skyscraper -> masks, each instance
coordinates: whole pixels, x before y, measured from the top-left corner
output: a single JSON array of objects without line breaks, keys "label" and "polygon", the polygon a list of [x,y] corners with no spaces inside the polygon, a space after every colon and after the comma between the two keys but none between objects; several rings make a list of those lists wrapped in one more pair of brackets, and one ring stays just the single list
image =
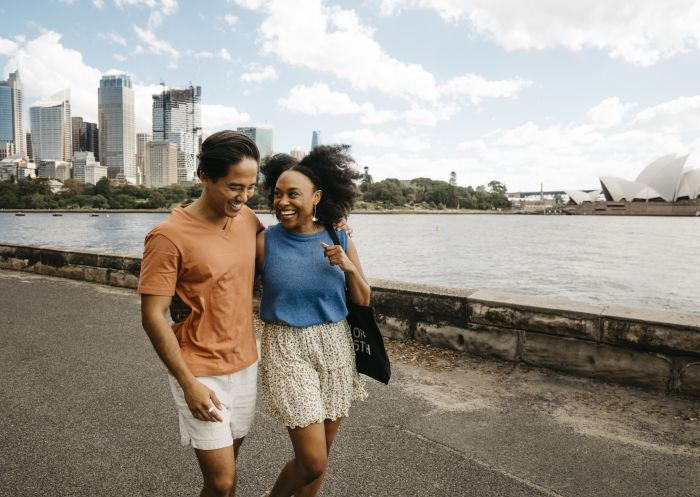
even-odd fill
[{"label": "skyscraper", "polygon": [[12,152],[12,154],[19,154],[22,158],[26,158],[26,152],[23,119],[24,104],[23,99],[23,85],[20,79],[18,70],[9,74],[8,81],[0,81],[0,146],[5,146],[6,150]]},{"label": "skyscraper", "polygon": [[72,157],[72,130],[70,100],[70,90],[67,89],[37,103],[30,108],[30,122],[32,134],[32,146],[36,163],[42,160],[51,160],[70,161]]},{"label": "skyscraper", "polygon": [[159,94],[153,95],[152,119],[153,140],[174,143],[177,147],[177,183],[183,183],[193,181],[196,175],[197,161],[196,156],[198,152],[202,134],[201,113],[201,86],[191,86],[184,89],[165,89]]},{"label": "skyscraper", "polygon": [[137,184],[145,184],[145,179],[144,175],[145,167],[145,148],[147,143],[153,140],[152,133],[136,133],[136,157],[137,179]]},{"label": "skyscraper", "polygon": [[91,183],[95,185],[96,181],[87,181],[90,180],[94,180],[94,174],[102,174],[96,179],[98,180],[103,176],[108,174],[106,168],[104,169],[95,171],[95,167],[100,167],[99,161],[96,163],[93,152],[77,152],[74,154],[73,165],[73,178],[81,183]]},{"label": "skyscraper", "polygon": [[73,149],[73,155],[77,152],[92,152],[96,160],[99,161],[99,144],[98,128],[96,123],[84,121],[82,117],[72,117]]},{"label": "skyscraper", "polygon": [[290,151],[289,155],[296,159],[296,160],[300,161],[304,158],[305,154],[303,150],[299,147],[298,146],[296,147]]},{"label": "skyscraper", "polygon": [[313,130],[312,133],[311,150],[312,150],[317,146],[322,144],[322,132],[319,130]]},{"label": "skyscraper", "polygon": [[261,159],[267,156],[272,155],[273,151],[273,129],[270,127],[238,127],[237,131],[247,136],[253,140],[259,149]]},{"label": "skyscraper", "polygon": [[118,75],[106,75],[101,78],[98,96],[99,159],[102,165],[107,167],[109,177],[114,178],[122,174],[128,183],[136,183],[135,148],[135,128],[134,95],[130,76],[123,74]]},{"label": "skyscraper", "polygon": [[148,142],[145,147],[144,156],[144,184],[148,187],[161,187],[171,185],[178,182],[178,159],[179,153],[176,145],[170,142],[161,140]]},{"label": "skyscraper", "polygon": [[25,139],[26,146],[27,158],[29,162],[34,162],[34,156],[32,142],[32,137],[31,132],[26,132],[26,141]]}]

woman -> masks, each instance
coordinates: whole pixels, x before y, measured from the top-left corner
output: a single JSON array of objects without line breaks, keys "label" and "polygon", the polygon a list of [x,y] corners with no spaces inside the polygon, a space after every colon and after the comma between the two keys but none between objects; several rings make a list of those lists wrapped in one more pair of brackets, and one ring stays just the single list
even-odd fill
[{"label": "woman", "polygon": [[317,495],[321,485],[331,446],[342,419],[348,415],[351,401],[366,398],[363,382],[355,370],[354,349],[350,331],[345,319],[347,314],[346,295],[355,303],[369,305],[370,288],[363,273],[355,246],[343,230],[337,232],[341,246],[334,245],[326,228],[347,216],[359,192],[354,182],[361,176],[354,168],[347,146],[318,146],[299,162],[283,153],[269,158],[261,169],[265,177],[265,185],[279,222],[257,236],[257,265],[262,274],[263,292],[260,309],[261,318],[265,323],[262,335],[262,395],[267,413],[287,426],[295,456],[282,470],[269,497],[311,497]]}]

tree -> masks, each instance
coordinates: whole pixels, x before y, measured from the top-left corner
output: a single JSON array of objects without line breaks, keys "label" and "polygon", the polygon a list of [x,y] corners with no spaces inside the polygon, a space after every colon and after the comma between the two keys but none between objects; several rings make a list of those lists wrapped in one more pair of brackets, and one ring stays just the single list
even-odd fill
[{"label": "tree", "polygon": [[106,197],[101,194],[96,194],[98,195],[93,195],[91,199],[92,205],[93,208],[100,209],[104,209],[109,207],[110,205],[109,201]]},{"label": "tree", "polygon": [[98,180],[94,187],[94,195],[101,195],[107,199],[111,199],[113,192],[112,186],[109,179],[103,176],[100,180]]},{"label": "tree", "polygon": [[83,185],[78,181],[74,179],[67,179],[63,182],[63,186],[61,192],[63,194],[67,197],[73,197],[81,194],[83,190]]},{"label": "tree", "polygon": [[397,179],[391,178],[369,185],[367,191],[364,196],[364,200],[367,201],[383,202],[389,205],[398,206],[405,205],[406,201],[400,181]]},{"label": "tree", "polygon": [[506,186],[502,183],[498,181],[494,180],[493,180],[488,183],[488,186],[491,192],[495,193],[506,194],[507,190]]}]

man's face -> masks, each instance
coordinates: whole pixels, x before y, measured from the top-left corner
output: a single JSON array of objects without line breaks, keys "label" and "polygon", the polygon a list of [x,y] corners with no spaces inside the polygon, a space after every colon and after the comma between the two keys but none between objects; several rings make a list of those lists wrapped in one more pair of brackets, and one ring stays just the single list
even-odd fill
[{"label": "man's face", "polygon": [[215,182],[205,176],[202,180],[207,205],[222,217],[236,217],[246,202],[255,194],[255,190],[258,171],[258,164],[254,159],[246,157],[237,164],[231,165],[227,176],[221,177]]}]

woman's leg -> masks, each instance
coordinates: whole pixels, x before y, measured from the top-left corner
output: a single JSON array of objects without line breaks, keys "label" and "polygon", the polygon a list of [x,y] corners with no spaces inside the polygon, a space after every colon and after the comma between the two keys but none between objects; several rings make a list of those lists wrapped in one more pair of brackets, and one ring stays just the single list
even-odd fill
[{"label": "woman's leg", "polygon": [[[337,431],[339,428],[342,418],[339,418],[335,420],[325,420],[324,424],[326,441],[326,452],[328,459],[330,456],[331,447],[335,438]],[[295,493],[295,497],[315,497],[318,493],[322,484],[325,471],[324,473],[311,483],[307,485]]]},{"label": "woman's leg", "polygon": [[279,475],[269,497],[291,497],[297,491],[321,478],[325,470],[328,457],[328,451],[326,441],[325,423],[315,423],[303,428],[287,429],[294,449],[295,458],[287,463]]}]

